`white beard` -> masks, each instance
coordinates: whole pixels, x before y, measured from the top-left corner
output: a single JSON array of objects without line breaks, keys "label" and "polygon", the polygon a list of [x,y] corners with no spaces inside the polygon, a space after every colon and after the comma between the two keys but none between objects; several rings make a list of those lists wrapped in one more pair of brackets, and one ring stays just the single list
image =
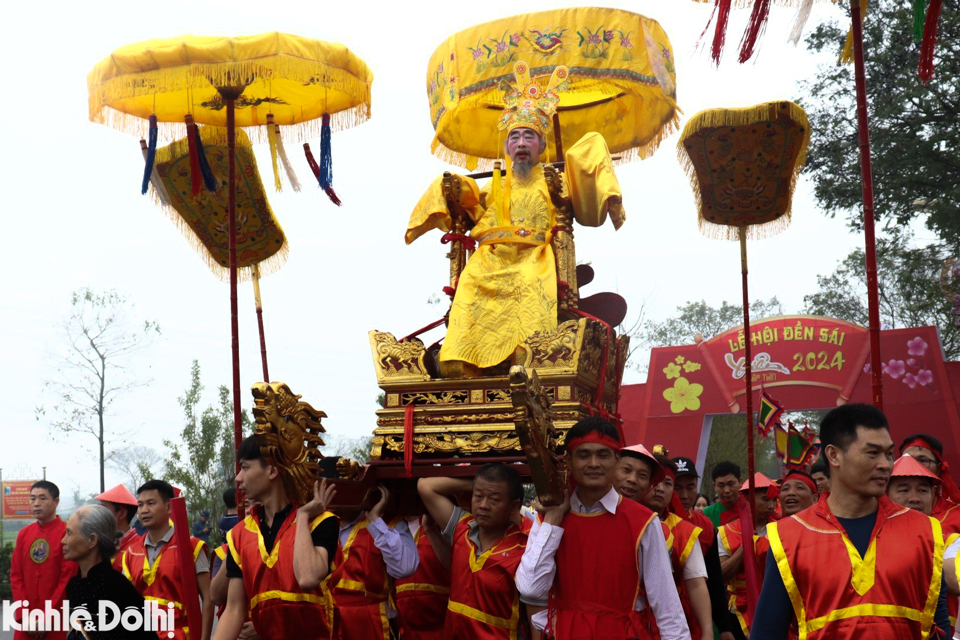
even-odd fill
[{"label": "white beard", "polygon": [[512,162],[512,171],[515,176],[523,180],[528,179],[531,175],[534,164],[533,160],[521,160]]}]

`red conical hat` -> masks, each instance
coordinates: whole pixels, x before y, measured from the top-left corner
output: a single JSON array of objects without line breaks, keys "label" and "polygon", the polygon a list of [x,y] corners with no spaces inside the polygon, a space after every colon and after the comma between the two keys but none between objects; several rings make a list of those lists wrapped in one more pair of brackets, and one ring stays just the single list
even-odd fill
[{"label": "red conical hat", "polygon": [[655,486],[661,482],[666,477],[666,472],[653,455],[641,444],[638,444],[627,447],[623,447],[620,451],[621,458],[623,456],[632,457],[648,461],[653,467],[653,473],[651,479],[651,486]]},{"label": "red conical hat", "polygon": [[123,484],[119,484],[114,487],[106,491],[95,497],[98,500],[118,504],[123,504],[136,506],[138,503],[136,498]]},{"label": "red conical hat", "polygon": [[904,455],[895,461],[893,470],[892,477],[921,477],[926,478],[936,485],[941,484],[941,479],[909,455]]}]

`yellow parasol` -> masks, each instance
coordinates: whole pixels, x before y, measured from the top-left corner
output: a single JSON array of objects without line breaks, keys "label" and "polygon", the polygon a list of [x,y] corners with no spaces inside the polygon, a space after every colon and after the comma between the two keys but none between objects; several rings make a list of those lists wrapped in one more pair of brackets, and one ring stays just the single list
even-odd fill
[{"label": "yellow parasol", "polygon": [[[805,159],[810,133],[807,116],[800,106],[788,101],[778,101],[741,109],[710,109],[697,114],[686,124],[678,145],[678,156],[689,177],[697,205],[701,231],[707,236],[740,241],[744,328],[744,352],[749,480],[749,504],[755,508],[755,466],[752,385],[752,363],[746,240],[749,234],[754,237],[776,234],[789,226],[793,191]],[[748,616],[751,620],[757,597],[755,580],[756,556],[750,553],[745,555],[748,590]]]},{"label": "yellow parasol", "polygon": [[[345,128],[369,118],[372,75],[366,64],[343,46],[276,32],[236,38],[187,36],[143,42],[118,49],[93,68],[88,77],[90,119],[123,130],[150,136],[142,188],[145,193],[153,175],[152,165],[161,123],[182,135],[186,124],[187,142],[190,152],[191,196],[199,196],[201,172],[207,190],[216,190],[217,182],[206,160],[197,124],[226,126],[229,260],[235,437],[237,447],[241,439],[241,420],[237,300],[237,250],[235,144],[236,127],[254,127],[268,124],[283,125],[291,137],[301,139],[321,133],[321,160],[318,166],[305,144],[310,164],[323,189],[338,203],[332,191],[332,168],[329,151],[331,127]],[[266,126],[266,139],[276,136],[276,129]]]},{"label": "yellow parasol", "polygon": [[529,63],[531,78],[545,80],[561,65],[569,68],[568,87],[553,118],[558,160],[563,151],[590,131],[602,133],[610,149],[622,162],[649,156],[677,126],[676,75],[671,45],[665,32],[655,20],[619,9],[571,8],[509,17],[465,29],[448,38],[435,50],[428,65],[427,84],[431,118],[436,134],[431,148],[436,155],[453,163],[472,168],[483,158],[485,166],[503,154],[496,124],[503,110],[503,93],[499,86],[501,80],[512,80],[514,63],[522,60]]}]

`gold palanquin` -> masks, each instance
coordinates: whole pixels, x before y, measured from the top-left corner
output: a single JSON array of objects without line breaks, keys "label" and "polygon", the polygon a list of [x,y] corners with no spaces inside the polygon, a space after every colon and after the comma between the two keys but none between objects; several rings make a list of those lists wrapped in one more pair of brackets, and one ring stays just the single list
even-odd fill
[{"label": "gold palanquin", "polygon": [[790,101],[777,101],[742,109],[709,109],[696,114],[686,125],[678,145],[678,156],[689,177],[698,209],[700,229],[705,235],[731,240],[739,240],[741,229],[746,229],[747,237],[765,237],[782,231],[790,222],[793,190],[804,162],[810,137],[809,122],[802,108]]},{"label": "gold palanquin", "polygon": [[234,37],[192,36],[150,40],[121,47],[94,67],[88,75],[90,120],[146,136],[149,115],[156,114],[161,127],[174,126],[178,135],[182,134],[184,114],[192,114],[197,124],[226,126],[226,108],[218,88],[237,88],[243,91],[236,101],[236,127],[258,127],[250,134],[267,138],[257,125],[265,125],[267,113],[273,114],[275,123],[283,127],[285,140],[301,140],[319,136],[321,114],[332,114],[331,126],[335,129],[348,127],[366,120],[370,113],[370,92],[373,76],[366,64],[345,46],[277,32]]},{"label": "gold palanquin", "polygon": [[522,60],[529,64],[531,77],[544,83],[558,65],[569,67],[568,89],[561,93],[558,114],[564,149],[589,132],[599,132],[604,136],[611,151],[623,161],[650,155],[677,124],[676,73],[670,41],[658,22],[644,16],[618,9],[570,8],[514,16],[471,27],[449,37],[435,51],[428,64],[427,83],[431,120],[436,133],[432,147],[437,156],[461,166],[474,167],[479,159],[490,160],[502,156],[502,137],[497,135],[497,123],[503,107],[500,80],[513,80],[513,63]]},{"label": "gold palanquin", "polygon": [[[214,273],[225,281],[229,276],[228,229],[228,192],[226,186],[228,157],[225,129],[201,126],[200,131],[209,165],[222,184],[214,193],[203,189],[197,197],[192,197],[188,145],[186,137],[157,150],[156,168],[171,202],[170,206],[161,206]],[[237,260],[241,279],[250,276],[250,266],[259,265],[260,275],[266,275],[280,268],[286,260],[288,249],[287,239],[268,202],[251,144],[242,130],[236,133],[236,148]]]}]

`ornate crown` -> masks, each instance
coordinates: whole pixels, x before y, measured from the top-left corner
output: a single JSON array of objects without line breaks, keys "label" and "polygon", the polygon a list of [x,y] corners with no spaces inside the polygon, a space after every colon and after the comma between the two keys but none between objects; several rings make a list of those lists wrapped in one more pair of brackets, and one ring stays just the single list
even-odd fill
[{"label": "ornate crown", "polygon": [[514,64],[514,73],[516,80],[516,87],[511,86],[506,80],[501,80],[500,87],[505,93],[504,98],[505,107],[498,124],[498,129],[507,132],[519,127],[530,128],[538,132],[541,137],[545,137],[551,126],[551,119],[556,111],[560,101],[559,92],[566,89],[569,72],[566,66],[556,66],[544,91],[529,75],[529,67],[526,62],[521,61]]}]

